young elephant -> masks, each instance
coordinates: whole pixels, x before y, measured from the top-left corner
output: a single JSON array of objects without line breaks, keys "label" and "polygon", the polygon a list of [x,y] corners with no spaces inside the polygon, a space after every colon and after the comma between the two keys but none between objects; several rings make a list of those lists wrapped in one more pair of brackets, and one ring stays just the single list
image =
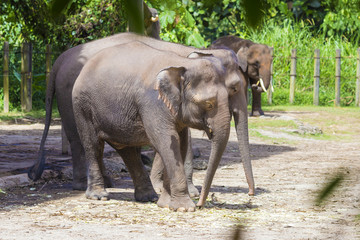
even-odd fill
[{"label": "young elephant", "polygon": [[[212,43],[211,47],[219,48],[224,46],[233,50],[237,54],[239,65],[242,70],[246,75],[251,86],[252,92],[252,110],[251,115],[256,116],[265,115],[261,107],[261,93],[266,92],[270,85],[272,56],[270,50],[270,49],[267,45],[259,44],[253,42],[249,40],[242,39],[238,37],[234,36],[225,36],[216,40]],[[245,90],[247,91],[247,85]]]},{"label": "young elephant", "polygon": [[[109,194],[105,191],[102,156],[105,141],[117,150],[127,163],[132,179],[148,181],[148,176],[142,165],[139,152],[133,150],[142,145],[151,144],[161,156],[165,169],[164,187],[157,205],[180,211],[195,211],[195,205],[189,196],[184,168],[184,161],[187,150],[188,127],[204,130],[214,144],[208,164],[218,163],[225,148],[229,136],[230,124],[230,117],[227,88],[221,78],[225,69],[219,60],[213,57],[193,58],[184,58],[172,53],[157,50],[139,42],[134,42],[105,49],[94,56],[85,64],[73,87],[72,98],[76,123],[89,165],[88,170],[88,184],[86,197],[96,199],[107,199]],[[153,198],[154,192],[151,186],[147,186],[149,198]],[[152,61],[154,57],[159,60]]]}]

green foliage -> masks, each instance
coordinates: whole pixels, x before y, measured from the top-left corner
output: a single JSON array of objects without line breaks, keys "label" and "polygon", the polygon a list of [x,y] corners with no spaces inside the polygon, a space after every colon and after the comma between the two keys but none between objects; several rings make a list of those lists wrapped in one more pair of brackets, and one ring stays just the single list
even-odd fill
[{"label": "green foliage", "polygon": [[126,30],[126,23],[121,2],[117,0],[73,0],[67,8],[67,15],[60,15],[55,18],[50,14],[51,0],[7,0],[0,4],[0,20],[6,24],[0,24],[0,42],[9,41],[10,45],[20,46],[23,41],[34,42],[38,44],[55,43],[60,50],[98,38],[111,35]]},{"label": "green foliage", "polygon": [[194,46],[199,48],[207,45],[204,39],[200,33],[199,29],[193,16],[188,9],[189,4],[193,4],[193,1],[179,1],[173,0],[165,2],[161,0],[153,0],[149,5],[159,10],[159,18],[161,26],[161,32],[160,36],[163,40],[173,42],[179,43],[183,43],[187,45]]},{"label": "green foliage", "polygon": [[[339,48],[346,57],[342,59],[342,72],[341,89],[342,105],[353,105],[355,93],[355,57],[360,38],[360,20],[358,14],[360,10],[360,1],[356,0],[269,0],[265,1],[235,0],[144,0],[148,5],[157,9],[160,15],[161,31],[160,37],[164,40],[199,47],[207,47],[218,37],[231,34],[271,46],[275,48],[274,69],[275,92],[273,96],[273,104],[288,104],[289,92],[290,52],[292,48],[297,48],[298,56],[295,104],[312,104],[313,80],[313,56],[315,47],[320,49],[321,57],[320,105],[332,105],[335,97],[335,59],[335,49]],[[66,48],[126,30],[127,23],[123,0],[5,0],[0,3],[0,42],[9,41],[11,47],[10,66],[10,109],[20,108],[20,44],[25,41],[32,42],[34,47],[33,74],[34,78],[33,91],[33,103],[35,108],[43,108],[45,91],[45,62],[43,54],[46,42],[53,44],[54,59]],[[49,12],[54,3],[61,4],[67,2],[71,3],[63,6],[65,10],[54,18]],[[266,94],[263,94],[263,102],[266,103]]]},{"label": "green foliage", "polygon": [[359,14],[360,8],[360,2],[357,0],[344,0],[332,1],[328,0],[321,4],[323,4],[327,13],[321,26],[326,36],[330,37],[334,35],[339,35],[353,40],[359,43],[360,33],[360,18]]}]

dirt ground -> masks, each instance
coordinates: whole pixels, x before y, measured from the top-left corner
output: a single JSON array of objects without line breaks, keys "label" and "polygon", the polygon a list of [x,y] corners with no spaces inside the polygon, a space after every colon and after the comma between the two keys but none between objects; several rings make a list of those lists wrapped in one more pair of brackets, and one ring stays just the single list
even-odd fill
[{"label": "dirt ground", "polygon": [[[120,159],[110,147],[106,149],[104,157],[108,171],[115,181],[116,187],[109,190],[112,199],[108,201],[97,201],[85,199],[84,192],[71,190],[70,157],[61,154],[60,131],[59,121],[55,121],[49,135],[47,144],[48,168],[46,180],[5,189],[0,192],[0,239],[158,239],[234,239],[236,229],[240,229],[241,239],[360,239],[360,221],[359,216],[360,194],[360,131],[358,118],[347,119],[345,124],[334,116],[333,126],[311,125],[312,129],[319,130],[329,135],[341,133],[345,137],[328,140],[314,137],[309,134],[302,134],[303,122],[313,122],[306,120],[324,117],[324,113],[290,111],[292,112],[267,112],[268,118],[296,122],[297,129],[278,130],[266,129],[251,130],[250,147],[256,186],[256,196],[251,197],[247,195],[247,186],[239,156],[234,129],[232,130],[227,148],[214,179],[206,207],[193,213],[179,213],[157,207],[156,203],[139,203],[134,201],[132,182]],[[36,158],[43,127],[39,122],[25,119],[20,122],[0,125],[0,178],[23,174]],[[193,130],[194,146],[200,150],[201,156],[195,160],[198,169],[194,171],[194,183],[200,189],[206,172],[204,168],[210,152],[210,143],[202,132]],[[316,194],[323,186],[340,168],[345,174],[345,180],[324,205],[318,206],[314,204]]]}]

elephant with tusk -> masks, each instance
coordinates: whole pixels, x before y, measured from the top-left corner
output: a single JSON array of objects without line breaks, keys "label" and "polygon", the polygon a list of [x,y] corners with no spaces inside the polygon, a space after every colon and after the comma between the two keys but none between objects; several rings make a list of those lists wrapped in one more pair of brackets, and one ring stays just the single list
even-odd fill
[{"label": "elephant with tusk", "polygon": [[237,55],[240,69],[245,73],[247,79],[247,84],[249,83],[251,87],[252,93],[252,108],[251,115],[256,116],[265,115],[261,107],[261,92],[267,92],[269,88],[274,91],[273,87],[271,83],[271,71],[272,57],[270,49],[267,45],[255,43],[249,40],[242,39],[238,37],[234,36],[224,36],[216,40],[212,43],[211,48],[220,48],[224,47],[232,49]]},{"label": "elephant with tusk", "polygon": [[145,35],[156,39],[160,39],[160,27],[159,16],[157,10],[153,8],[149,8],[144,2],[144,17]]}]

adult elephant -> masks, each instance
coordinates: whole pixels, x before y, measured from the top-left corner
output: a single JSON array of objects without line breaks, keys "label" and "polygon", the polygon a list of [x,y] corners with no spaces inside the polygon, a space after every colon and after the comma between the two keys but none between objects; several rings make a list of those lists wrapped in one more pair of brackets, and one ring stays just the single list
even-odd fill
[{"label": "adult elephant", "polygon": [[144,11],[144,20],[145,34],[150,37],[157,39],[160,39],[160,25],[159,18],[157,10],[153,8],[149,8],[144,1],[143,5]]},{"label": "adult elephant", "polygon": [[[134,149],[143,145],[151,144],[162,157],[166,175],[162,192],[157,204],[159,206],[181,211],[195,211],[195,205],[189,196],[185,174],[184,163],[188,145],[188,127],[204,130],[213,143],[212,155],[209,160],[210,165],[219,162],[228,140],[230,129],[230,115],[228,101],[228,92],[222,77],[225,73],[225,69],[220,60],[211,56],[199,58],[191,55],[187,58],[181,57],[174,53],[154,49],[140,42],[133,42],[104,49],[89,60],[85,64],[74,85],[72,93],[73,106],[77,128],[84,148],[86,158],[89,162],[88,166],[88,185],[86,193],[86,197],[98,199],[108,198],[103,177],[104,169],[102,160],[105,141],[109,144],[124,158],[134,182],[141,181],[149,183],[149,177],[141,162],[141,158],[139,153],[134,156]],[[156,194],[151,188],[148,194],[150,201]],[[154,56],[158,61],[153,61]]]},{"label": "adult elephant", "polygon": [[[230,109],[234,117],[239,144],[240,153],[249,187],[249,194],[254,195],[254,183],[249,151],[247,108],[245,92],[244,87],[238,81],[243,75],[239,69],[236,57],[233,51],[225,50],[202,50],[138,35],[133,33],[121,33],[116,35],[77,46],[68,50],[59,56],[55,62],[52,69],[46,95],[46,113],[45,126],[40,146],[39,156],[36,163],[29,171],[29,177],[34,180],[39,179],[44,168],[45,157],[44,150],[45,142],[50,125],[52,104],[55,91],[56,93],[59,112],[61,116],[65,132],[69,140],[72,153],[73,171],[73,189],[84,190],[87,186],[87,178],[86,171],[83,167],[86,161],[83,148],[77,131],[72,104],[72,92],[73,86],[80,72],[87,60],[103,49],[120,44],[136,41],[142,42],[154,48],[173,52],[181,56],[187,56],[195,52],[198,58],[211,54],[222,61],[222,63],[226,70],[221,80],[226,83],[230,98]],[[203,189],[209,189],[213,177],[218,163],[209,167],[208,172]],[[190,174],[192,171],[191,162],[185,166],[191,166],[186,168],[190,176],[188,183],[192,190],[198,190],[193,186]],[[198,203],[203,205],[206,198],[206,191],[202,191],[202,200]],[[155,57],[151,61],[159,61]]]},{"label": "adult elephant", "polygon": [[[215,48],[224,47],[224,46],[233,50],[237,54],[240,67],[245,74],[248,79],[247,82],[249,82],[251,86],[252,94],[252,108],[251,115],[256,116],[265,115],[261,107],[261,93],[266,92],[270,85],[271,75],[271,69],[272,57],[270,49],[267,45],[255,43],[249,40],[242,39],[238,37],[234,36],[224,36],[216,40],[212,43],[211,47]],[[247,87],[245,90],[247,91]]]}]

